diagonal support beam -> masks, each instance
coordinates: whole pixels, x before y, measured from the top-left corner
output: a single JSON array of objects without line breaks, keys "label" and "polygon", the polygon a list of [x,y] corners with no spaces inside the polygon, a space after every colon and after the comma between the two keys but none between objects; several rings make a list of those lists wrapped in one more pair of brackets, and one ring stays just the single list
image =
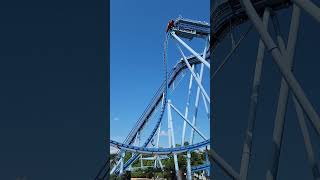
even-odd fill
[{"label": "diagonal support beam", "polygon": [[316,159],[314,154],[312,145],[307,127],[306,121],[305,120],[303,111],[301,107],[294,96],[293,95],[293,99],[297,114],[300,127],[303,136],[306,152],[307,156],[312,172],[312,174],[315,180],[320,180],[320,171],[319,166]]},{"label": "diagonal support beam", "polygon": [[292,0],[293,2],[303,9],[313,17],[320,23],[320,8],[309,0]]},{"label": "diagonal support beam", "polygon": [[280,72],[285,79],[293,93],[296,98],[311,122],[319,136],[320,134],[320,118],[318,114],[309,100],[306,96],[302,88],[290,69],[287,68],[287,60],[285,56],[282,56],[278,48],[269,34],[261,21],[250,0],[241,0],[242,4],[245,8],[249,18],[253,23],[259,34],[264,43],[271,53],[273,57],[273,59],[280,71]]},{"label": "diagonal support beam", "polygon": [[199,60],[209,68],[210,68],[210,64],[202,57],[189,46],[181,39],[174,33],[176,32],[171,32],[172,37],[173,37],[188,50]]},{"label": "diagonal support beam", "polygon": [[173,109],[184,119],[184,121],[188,123],[201,137],[205,140],[209,139],[202,133],[201,132],[200,130],[199,130],[194,126],[192,124],[188,119],[184,117],[182,113],[174,106],[171,104],[170,104]]},{"label": "diagonal support beam", "polygon": [[211,162],[215,162],[229,177],[235,180],[241,179],[240,178],[239,172],[238,174],[234,169],[233,169],[231,165],[230,165],[221,157],[212,149],[210,150],[208,150],[208,152],[209,158]]},{"label": "diagonal support beam", "polygon": [[200,79],[199,79],[194,71],[193,71],[191,66],[186,57],[181,49],[179,45],[177,45],[178,49],[179,49],[184,61],[185,62],[193,77],[197,83],[200,89],[205,96],[208,102],[210,102],[210,97],[209,97],[201,83]]},{"label": "diagonal support beam", "polygon": [[[192,125],[195,126],[196,126],[196,122],[198,114],[199,99],[200,93],[200,88],[198,85],[197,89],[195,102],[194,107],[194,112],[192,118]],[[191,129],[190,135],[189,144],[192,144],[193,143],[194,135],[194,129]],[[201,64],[200,75],[202,75],[203,74],[204,64]],[[201,76],[200,76],[201,78],[203,77]]]}]

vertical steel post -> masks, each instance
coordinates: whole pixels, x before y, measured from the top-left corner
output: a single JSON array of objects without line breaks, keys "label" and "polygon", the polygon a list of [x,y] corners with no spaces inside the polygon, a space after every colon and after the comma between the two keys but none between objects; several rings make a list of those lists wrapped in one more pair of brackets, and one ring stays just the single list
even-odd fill
[{"label": "vertical steel post", "polygon": [[[176,144],[175,146],[175,141],[173,127],[171,108],[171,101],[172,100],[168,99],[168,116],[169,122],[168,122],[170,127],[171,143],[171,147],[175,148]],[[179,172],[179,168],[177,154],[174,153],[173,155],[174,157],[174,162],[176,174],[177,179],[180,180],[181,178]]]},{"label": "vertical steel post", "polygon": [[[192,119],[192,125],[195,126],[196,126],[196,122],[198,111],[199,101],[200,91],[200,87],[198,86],[197,88],[195,104],[195,108],[194,113]],[[200,70],[200,75],[197,77],[199,77],[200,81],[202,81],[204,68],[204,64],[202,62]],[[194,130],[192,127],[190,135],[189,144],[193,144],[194,134]],[[205,58],[206,52],[208,48],[209,45],[208,38],[206,44],[203,54],[203,58]],[[205,99],[204,94],[203,95],[204,101],[206,104]],[[210,101],[209,102],[210,104]]]},{"label": "vertical steel post", "polygon": [[[260,38],[259,43],[258,52],[257,57],[255,71],[253,82],[252,93],[250,99],[249,110],[248,121],[248,125],[245,136],[245,141],[243,147],[242,157],[240,171],[240,180],[246,180],[248,172],[250,160],[252,143],[254,127],[255,123],[256,115],[256,110],[258,102],[259,89],[261,76],[263,60],[265,47],[263,42]],[[270,9],[266,8],[263,15],[263,22],[265,27],[268,27],[268,22],[270,15]]]},{"label": "vertical steel post", "polygon": [[[193,77],[191,73],[190,78],[188,90],[187,101],[185,109],[185,115],[186,119],[188,117],[188,113],[190,101],[191,91],[193,79]],[[181,146],[184,146],[185,138],[186,124],[185,120],[183,124],[182,138],[181,142]],[[194,70],[195,69],[193,64],[192,66],[192,70]]]},{"label": "vertical steel post", "polygon": [[[277,109],[276,114],[273,133],[272,156],[268,171],[267,170],[266,179],[269,180],[275,180],[277,176],[279,160],[281,149],[283,133],[285,121],[285,115],[286,111],[287,103],[289,88],[284,78],[282,78],[281,83]],[[295,46],[297,38],[299,26],[300,10],[296,5],[293,5],[292,17],[291,19],[290,30],[288,40],[287,51],[282,38],[278,31],[277,34],[278,42],[283,56],[287,56],[288,63],[287,64],[290,69],[292,65],[295,50]]]},{"label": "vertical steel post", "polygon": [[142,154],[140,156],[140,163],[142,169],[144,167],[143,163]]},{"label": "vertical steel post", "polygon": [[[209,159],[208,154],[209,153],[205,152],[206,163],[209,164],[210,163]],[[207,176],[210,176],[210,170],[208,169],[206,170]]]},{"label": "vertical steel post", "polygon": [[[167,103],[167,116],[168,122],[167,120],[168,132],[168,140],[169,146],[171,149],[172,145],[171,130],[171,126],[170,121],[171,111],[169,103]],[[168,102],[170,101],[169,99]]]},{"label": "vertical steel post", "polygon": [[192,180],[191,167],[191,155],[189,150],[187,153],[187,180]]},{"label": "vertical steel post", "polygon": [[155,155],[154,158],[155,156],[154,167],[153,165],[154,169],[156,169],[157,165],[157,159]]},{"label": "vertical steel post", "polygon": [[120,175],[124,174],[123,173],[124,167],[123,169],[124,161],[125,153],[123,153],[125,152],[121,153],[120,166]]},{"label": "vertical steel post", "polygon": [[282,56],[281,53],[270,35],[266,29],[263,25],[256,11],[253,6],[252,2],[249,0],[241,0],[244,7],[250,20],[251,20],[259,34],[261,38],[270,51],[274,61],[276,64],[280,72],[285,79],[293,93],[296,98],[311,122],[317,133],[320,134],[320,118],[318,114],[309,100],[306,96],[301,86],[293,74],[290,69],[287,68],[287,63],[286,56]]},{"label": "vertical steel post", "polygon": [[[161,127],[161,122],[160,122],[157,134],[157,137],[156,148],[160,147],[159,146],[160,135]],[[155,156],[155,160],[154,165],[155,169],[157,166],[157,158],[156,157],[158,156]]]},{"label": "vertical steel post", "polygon": [[294,105],[296,109],[298,119],[300,127],[303,137],[306,150],[307,157],[310,165],[311,167],[312,173],[315,180],[320,180],[320,170],[314,154],[312,144],[310,139],[308,130],[307,125],[305,120],[303,111],[301,107],[294,96],[293,97]]}]

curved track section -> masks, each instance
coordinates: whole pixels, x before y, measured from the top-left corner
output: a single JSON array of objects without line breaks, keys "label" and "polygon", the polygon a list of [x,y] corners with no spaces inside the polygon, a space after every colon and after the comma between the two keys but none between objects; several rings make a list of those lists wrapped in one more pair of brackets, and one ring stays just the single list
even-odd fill
[{"label": "curved track section", "polygon": [[[218,3],[211,15],[211,24],[213,29],[210,42],[210,47],[205,59],[209,62],[210,56],[209,52],[213,53],[215,48],[224,37],[234,28],[249,20],[245,10],[242,6],[239,0],[223,0]],[[141,116],[137,122],[134,127],[130,132],[123,143],[119,143],[114,141],[110,141],[111,144],[121,144],[123,149],[127,146],[133,148],[129,148],[126,150],[131,150],[138,147],[130,146],[133,142],[138,132],[142,130],[152,115],[155,111],[156,107],[161,103],[162,96],[165,90],[166,83],[164,81]],[[288,0],[251,0],[254,6],[259,15],[262,15],[264,8],[268,7],[274,10],[279,10],[290,6],[291,2]],[[182,60],[178,63],[177,63],[170,73],[168,80],[168,87],[170,87],[177,77],[183,70],[187,68],[186,64]],[[156,125],[151,134],[144,144],[144,147],[142,147],[141,152],[145,152],[147,153],[150,151],[144,151],[143,149],[152,150],[149,148],[145,148],[150,142],[154,135],[161,121],[164,109],[163,107],[160,117],[156,124]],[[202,63],[194,56],[191,56],[187,59],[190,65]],[[138,158],[138,155],[134,155],[124,166],[125,169]],[[192,169],[196,170],[200,168],[208,168],[210,165],[201,165]]]},{"label": "curved track section", "polygon": [[146,154],[160,155],[164,155],[173,154],[173,153],[177,154],[189,151],[193,151],[200,148],[207,146],[210,144],[210,140],[202,141],[202,142],[191,145],[173,148],[150,148],[140,147],[129,145],[110,140],[110,145],[114,147],[128,151],[135,153]]},{"label": "curved track section", "polygon": [[[134,128],[132,129],[123,143],[131,145],[133,143],[136,136],[138,132],[144,128],[149,119],[155,111],[156,107],[161,103],[163,93],[165,92],[165,86],[166,86],[165,82],[163,82],[158,90],[155,94],[151,101],[137,122],[134,126]],[[181,72],[188,67],[182,59],[180,62],[176,64],[169,74],[168,85],[169,89],[171,87],[173,83]],[[191,56],[187,58],[187,59],[190,64],[190,65],[202,63],[194,56]],[[209,61],[210,58],[208,52],[205,60]]]},{"label": "curved track section", "polygon": [[[164,93],[165,89],[165,82],[163,82],[160,88],[156,94],[155,99],[154,97],[150,104],[154,104],[152,106],[148,106],[147,110],[144,112],[148,112],[146,117],[142,119],[142,123],[137,123],[137,126],[130,132],[135,132],[135,134],[134,135],[130,135],[131,137],[126,139],[130,139],[129,143],[122,143],[124,144],[131,145],[137,133],[145,126],[152,114],[160,103],[162,98],[162,94]],[[175,65],[170,74],[170,77],[168,83],[168,87],[171,87],[176,78],[183,70],[187,68],[187,67],[186,63],[182,60],[180,62]],[[165,108],[165,103],[163,107],[162,106],[160,117],[155,126],[152,132],[148,138],[145,142],[142,147],[146,147],[150,142],[154,136],[161,122]],[[124,165],[124,169],[127,169],[130,165],[131,164],[138,159],[139,156],[140,155],[136,154],[128,160]],[[188,62],[192,65],[202,63],[194,56],[189,56],[191,57],[187,58]],[[206,61],[210,59],[208,54],[207,52]],[[119,171],[117,169],[116,173]],[[111,144],[111,139],[110,142]]]},{"label": "curved track section", "polygon": [[191,171],[194,172],[196,172],[206,170],[210,168],[210,164],[204,164],[202,165],[197,166],[193,167],[192,167]]}]

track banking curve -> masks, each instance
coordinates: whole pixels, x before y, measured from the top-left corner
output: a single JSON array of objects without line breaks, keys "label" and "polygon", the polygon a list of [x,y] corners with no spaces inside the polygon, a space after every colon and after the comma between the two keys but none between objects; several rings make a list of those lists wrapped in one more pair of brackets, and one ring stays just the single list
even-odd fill
[{"label": "track banking curve", "polygon": [[[211,17],[215,21],[211,23],[213,27],[212,38],[211,36],[210,45],[211,53],[214,52],[213,50],[229,31],[233,28],[247,21],[248,17],[239,0],[222,0],[216,8],[215,8]],[[155,94],[153,98],[127,137],[123,143],[126,144],[131,145],[133,142],[137,133],[141,130],[148,121],[151,116],[161,101],[162,97],[165,87],[164,81],[161,86]],[[290,1],[286,0],[252,0],[253,3],[258,13],[262,14],[265,7],[267,6],[275,10],[279,10],[286,7],[290,6]],[[168,87],[170,87],[177,77],[183,70],[187,68],[186,64],[182,60],[178,63],[177,63],[170,73],[169,77]],[[187,59],[191,65],[201,63],[195,56],[191,56]],[[208,51],[206,56],[206,60],[209,61],[210,57]]]},{"label": "track banking curve", "polygon": [[140,147],[129,145],[128,145],[114,141],[111,140],[110,143],[111,146],[128,151],[135,153],[145,154],[162,155],[167,155],[171,154],[176,153],[176,154],[185,152],[189,151],[193,151],[198,149],[209,145],[210,144],[210,140],[206,140],[199,143],[196,143],[191,145],[178,147],[172,148],[152,148]]},{"label": "track banking curve", "polygon": [[[134,128],[132,129],[127,137],[123,143],[126,144],[131,145],[134,141],[135,137],[137,133],[138,132],[144,128],[149,119],[155,111],[156,107],[161,103],[162,98],[162,94],[164,93],[166,85],[164,81],[153,97],[151,101],[137,122],[134,126]],[[183,60],[180,60],[174,67],[169,74],[168,87],[170,88],[178,76],[183,70],[187,68],[187,66]],[[190,64],[191,65],[195,64],[199,64],[200,62],[195,56],[191,56],[187,58],[187,59]],[[209,53],[208,52],[205,60],[210,61]]]},{"label": "track banking curve", "polygon": [[[145,119],[143,119],[143,123],[139,123],[131,132],[136,132],[129,143],[123,143],[121,144],[131,145],[136,135],[144,126],[148,121],[152,114],[160,103],[162,98],[162,94],[164,93],[165,89],[165,83],[164,81],[153,99],[150,104],[154,104],[151,106],[149,105],[147,109],[151,109],[144,111],[149,113],[146,113]],[[169,76],[170,76],[168,83],[168,87],[172,87],[171,86],[175,80],[182,71],[187,68],[187,67],[186,63],[182,60],[181,59],[174,67],[171,72]],[[161,122],[165,107],[165,103],[161,110],[160,117],[157,122],[152,132],[148,138],[145,142],[142,147],[146,147],[150,142],[155,134]],[[124,169],[127,169],[132,163],[138,159],[139,156],[140,155],[136,154],[128,160],[124,165]],[[199,64],[200,62],[195,56],[191,56],[187,58],[188,62],[192,65],[195,64]],[[206,60],[209,61],[210,59],[209,54],[207,51]],[[119,169],[114,172],[119,173]],[[110,142],[111,144],[111,139]]]},{"label": "track banking curve", "polygon": [[[239,0],[221,0],[212,12],[211,17],[211,23],[212,29],[211,33],[210,46],[205,59],[210,62],[210,56],[214,51],[216,47],[232,29],[248,21],[248,17],[244,8]],[[142,130],[152,115],[155,111],[157,106],[161,103],[163,93],[164,93],[166,85],[164,81],[158,90],[153,97],[151,101],[145,110],[142,114],[132,130],[130,132],[123,143],[116,142],[111,140],[110,143],[112,145],[118,144],[119,148],[139,153],[159,152],[150,148],[146,148],[155,133],[154,130],[151,135],[144,144],[144,147],[136,147],[130,145],[133,143],[138,132]],[[292,3],[288,0],[251,0],[254,6],[259,15],[263,15],[263,10],[267,7],[275,11],[285,8],[289,7]],[[169,74],[168,83],[168,87],[171,87],[176,78],[187,67],[183,60],[182,60],[177,63]],[[191,56],[187,58],[190,65],[202,63],[194,56]],[[125,163],[124,168],[125,169],[139,157],[136,153],[134,156]],[[204,169],[209,167],[209,164],[198,166],[193,168],[193,170]],[[160,117],[154,129],[155,131],[157,129],[161,121],[161,117]],[[175,148],[168,148],[167,151],[173,150]],[[165,108],[162,108],[161,113],[162,115]],[[207,142],[204,141],[200,143]],[[136,151],[133,150],[136,148]]]}]

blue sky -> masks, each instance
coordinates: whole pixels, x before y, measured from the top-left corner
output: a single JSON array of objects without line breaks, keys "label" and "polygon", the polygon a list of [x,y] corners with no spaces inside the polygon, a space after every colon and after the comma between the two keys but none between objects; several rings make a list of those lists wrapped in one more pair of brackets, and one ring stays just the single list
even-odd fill
[{"label": "blue sky", "polygon": [[[209,0],[193,1],[148,1],[144,0],[138,1],[111,0],[111,31],[110,50],[111,64],[110,85],[111,89],[110,116],[111,139],[122,142],[144,110],[163,80],[163,44],[165,37],[165,29],[167,24],[170,19],[176,19],[180,14],[182,17],[209,22]],[[171,69],[178,60],[178,52],[172,40],[170,40],[168,54],[168,69]],[[201,40],[193,42],[188,42],[192,47],[201,52],[205,43]],[[187,89],[182,87],[175,93],[185,92],[180,96],[186,96]],[[186,85],[190,79],[188,73],[181,83]],[[182,126],[182,119],[177,120],[177,126]],[[180,111],[184,112],[183,106],[181,106]],[[209,126],[209,121],[204,122]],[[209,137],[209,131],[205,132]],[[177,137],[176,141],[180,142]]]}]

